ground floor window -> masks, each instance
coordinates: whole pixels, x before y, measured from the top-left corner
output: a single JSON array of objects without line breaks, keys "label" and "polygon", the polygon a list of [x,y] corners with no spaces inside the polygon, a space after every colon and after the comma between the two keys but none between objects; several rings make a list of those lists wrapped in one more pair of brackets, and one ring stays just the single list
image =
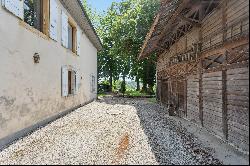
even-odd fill
[{"label": "ground floor window", "polygon": [[79,92],[80,84],[80,76],[79,71],[74,68],[70,67],[63,67],[62,70],[62,96],[67,97],[65,96],[73,95],[77,94]]},{"label": "ground floor window", "polygon": [[76,72],[71,70],[69,71],[68,72],[68,94],[75,94],[76,84]]},{"label": "ground floor window", "polygon": [[96,77],[93,75],[91,75],[91,92],[95,92],[96,90]]}]

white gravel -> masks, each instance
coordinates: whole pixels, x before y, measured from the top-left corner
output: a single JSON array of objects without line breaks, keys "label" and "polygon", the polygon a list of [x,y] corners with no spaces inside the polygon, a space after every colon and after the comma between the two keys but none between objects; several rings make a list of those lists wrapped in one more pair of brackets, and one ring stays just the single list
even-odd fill
[{"label": "white gravel", "polygon": [[194,136],[186,131],[184,127],[167,117],[166,112],[162,107],[157,104],[151,103],[147,100],[138,100],[115,98],[105,98],[103,100],[91,103],[56,121],[18,141],[0,153],[0,164],[54,164],[69,164],[73,165],[77,164],[92,165],[129,164],[144,165],[175,164],[220,164],[222,163],[212,157],[213,151],[208,148],[204,148]]}]

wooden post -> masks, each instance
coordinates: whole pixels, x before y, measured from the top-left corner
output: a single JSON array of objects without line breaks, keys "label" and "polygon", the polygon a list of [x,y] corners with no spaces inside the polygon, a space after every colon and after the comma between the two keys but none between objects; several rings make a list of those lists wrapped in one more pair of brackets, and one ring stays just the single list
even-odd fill
[{"label": "wooden post", "polygon": [[228,118],[227,113],[228,115],[227,110],[227,71],[225,67],[222,71],[222,102],[223,100],[222,109],[222,119],[223,131],[224,139],[227,140],[228,140]]},{"label": "wooden post", "polygon": [[226,59],[223,64],[222,75],[222,102],[223,100],[222,105],[222,123],[224,124],[222,124],[224,139],[227,140],[228,140],[228,114],[227,103],[228,105],[227,96],[227,52],[225,52],[225,55]]},{"label": "wooden post", "polygon": [[[226,59],[223,63],[222,76],[222,111],[222,123],[223,135],[225,140],[228,140],[228,120],[227,101],[227,59],[227,52],[225,52],[225,55]],[[227,15],[226,13],[228,1],[226,0],[223,1],[222,10],[222,18],[223,36],[223,41],[224,43],[227,39]]]},{"label": "wooden post", "polygon": [[203,73],[202,60],[200,60],[199,67],[198,66],[199,81],[199,117],[202,127],[204,127],[203,118],[203,95],[202,97],[203,85],[202,87],[203,81],[202,77]]},{"label": "wooden post", "polygon": [[186,119],[187,117],[187,79],[185,76],[184,83],[184,107],[185,115],[184,115]]},{"label": "wooden post", "polygon": [[227,8],[228,0],[224,0],[223,2],[222,9],[222,21],[223,35],[223,42],[225,42],[227,38],[227,11],[226,13]]}]

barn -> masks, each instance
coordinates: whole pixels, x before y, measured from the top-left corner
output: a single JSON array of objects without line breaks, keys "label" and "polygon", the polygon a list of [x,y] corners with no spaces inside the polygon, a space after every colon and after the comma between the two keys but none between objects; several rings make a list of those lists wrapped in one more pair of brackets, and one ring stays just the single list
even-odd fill
[{"label": "barn", "polygon": [[240,149],[249,153],[249,0],[162,0],[160,9],[155,18],[155,20],[145,40],[140,54],[139,59],[147,58],[153,53],[157,53],[157,100],[170,109],[174,109],[177,116],[193,122],[207,129],[216,136]]}]

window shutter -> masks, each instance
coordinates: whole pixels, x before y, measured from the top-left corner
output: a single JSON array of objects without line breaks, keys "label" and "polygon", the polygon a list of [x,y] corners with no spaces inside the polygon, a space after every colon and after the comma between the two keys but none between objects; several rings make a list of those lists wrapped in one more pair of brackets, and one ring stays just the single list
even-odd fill
[{"label": "window shutter", "polygon": [[76,78],[75,76],[76,80],[75,93],[75,94],[79,93],[80,90],[81,80],[80,72],[77,70],[76,71]]},{"label": "window shutter", "polygon": [[3,6],[12,13],[18,17],[22,19],[24,18],[24,1],[22,0],[3,0]]},{"label": "window shutter", "polygon": [[62,45],[67,48],[68,48],[68,17],[65,13],[65,12],[62,11],[62,35],[61,33],[62,37],[61,35],[62,39]]},{"label": "window shutter", "polygon": [[62,96],[64,97],[68,96],[68,71],[67,67],[62,67]]},{"label": "window shutter", "polygon": [[58,11],[57,2],[54,0],[50,0],[50,37],[56,41],[57,41],[57,21]]},{"label": "window shutter", "polygon": [[81,31],[79,28],[77,31],[77,55],[80,56],[80,51],[81,37]]}]

